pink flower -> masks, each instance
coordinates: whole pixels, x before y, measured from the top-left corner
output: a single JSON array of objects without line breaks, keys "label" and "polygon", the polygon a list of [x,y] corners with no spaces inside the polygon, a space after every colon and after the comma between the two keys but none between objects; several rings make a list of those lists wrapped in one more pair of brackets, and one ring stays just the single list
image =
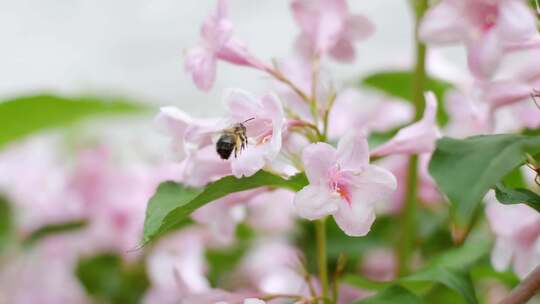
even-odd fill
[{"label": "pink flower", "polygon": [[536,22],[534,16],[523,0],[443,0],[433,7],[426,13],[419,30],[419,34],[422,40],[428,43],[441,44],[463,42],[467,47],[469,68],[474,75],[479,78],[488,78],[495,72],[503,55],[508,48],[516,44],[526,42],[537,36]]},{"label": "pink flower", "polygon": [[395,100],[378,98],[373,98],[370,96],[363,96],[358,90],[352,89],[346,89],[339,94],[329,115],[329,136],[332,138],[339,138],[352,128],[355,129],[366,129],[371,132],[384,132],[402,126],[411,121],[414,115],[414,111],[411,105],[407,103]]},{"label": "pink flower", "polygon": [[231,158],[231,166],[232,172],[236,177],[251,176],[266,165],[272,162],[277,156],[281,149],[282,143],[282,131],[285,127],[285,119],[283,109],[281,103],[275,95],[267,94],[257,99],[246,92],[239,90],[231,90],[226,99],[226,102],[230,118],[235,122],[241,122],[249,120],[246,124],[248,140],[248,144],[247,148],[240,152],[238,156]]},{"label": "pink flower", "polygon": [[147,259],[147,265],[148,273],[151,283],[151,289],[145,294],[144,303],[177,303],[183,295],[202,292],[210,290],[210,286],[205,276],[206,270],[206,264],[204,258],[204,236],[203,231],[193,228],[189,228],[162,239],[152,250]]},{"label": "pink flower", "polygon": [[493,131],[493,114],[488,103],[480,102],[470,96],[471,94],[465,94],[456,90],[446,93],[446,101],[445,105],[451,119],[445,129],[445,133],[447,136],[463,138],[474,135],[490,133]]},{"label": "pink flower", "polygon": [[274,294],[286,294],[309,295],[309,289],[302,275],[298,251],[286,242],[278,240],[267,240],[258,243],[242,260],[238,271],[238,275],[251,283],[250,286],[263,293]]},{"label": "pink flower", "polygon": [[375,203],[386,201],[397,186],[395,177],[388,171],[377,166],[369,165],[369,157],[368,144],[364,134],[356,134],[350,133],[339,141],[337,150],[326,143],[316,143],[305,148],[302,155],[302,159],[308,179],[310,184],[296,194],[294,202],[300,216],[312,220],[332,214],[340,228],[347,234],[353,236],[362,236],[368,233],[375,218],[374,207]]},{"label": "pink flower", "polygon": [[409,154],[430,153],[434,150],[436,139],[441,135],[436,123],[436,115],[437,103],[435,95],[431,92],[425,93],[426,107],[422,119],[415,123],[402,129],[391,139],[389,141],[378,147],[370,154],[373,156],[383,156],[391,154]]},{"label": "pink flower", "polygon": [[279,235],[291,231],[294,227],[296,216],[293,203],[294,193],[290,191],[281,189],[277,189],[277,190],[264,192],[257,195],[250,200],[248,204],[247,217],[247,221],[249,225],[258,231],[268,234]]},{"label": "pink flower", "polygon": [[365,17],[361,15],[353,15],[349,14],[345,0],[295,0],[292,4],[292,9],[295,20],[302,32],[297,40],[297,44],[302,53],[307,55],[316,54],[323,54],[330,53],[331,56],[340,61],[349,62],[353,60],[355,56],[355,51],[353,45],[354,41],[364,40],[374,32],[374,25]]},{"label": "pink flower", "polygon": [[491,260],[494,268],[500,271],[505,270],[512,262],[514,271],[522,279],[540,263],[540,216],[537,211],[524,204],[510,205],[503,205],[493,199],[487,203],[486,211],[487,217],[491,227],[496,236],[496,242],[492,252]]},{"label": "pink flower", "polygon": [[199,45],[191,49],[187,52],[185,65],[186,69],[192,76],[193,80],[200,90],[208,91],[214,83],[216,71],[217,58],[234,64],[252,67],[263,70],[268,69],[265,64],[261,62],[252,55],[243,44],[232,37],[233,27],[232,23],[227,16],[227,0],[218,0],[218,5],[215,13],[207,18],[204,23],[201,30],[201,41]]}]

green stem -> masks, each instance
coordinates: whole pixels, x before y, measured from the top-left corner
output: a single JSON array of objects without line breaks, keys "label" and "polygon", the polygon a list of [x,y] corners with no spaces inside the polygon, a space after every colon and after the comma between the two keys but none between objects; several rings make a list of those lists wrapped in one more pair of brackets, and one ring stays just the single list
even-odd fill
[{"label": "green stem", "polygon": [[[401,219],[400,236],[397,249],[398,253],[398,269],[399,275],[407,275],[410,271],[410,260],[413,252],[416,235],[416,228],[415,221],[417,194],[418,178],[418,155],[413,155],[409,160],[408,166],[407,185],[405,200],[401,215]],[[428,7],[428,0],[413,0],[413,4],[415,13],[415,38],[416,52],[415,56],[416,62],[415,66],[412,91],[415,110],[415,121],[420,119],[424,110],[425,105],[424,98],[424,91],[426,79],[426,46],[420,42],[417,35],[420,22],[424,14]]]},{"label": "green stem", "polygon": [[322,288],[321,298],[328,298],[328,291],[329,287],[328,280],[327,257],[326,250],[326,233],[325,218],[315,221],[316,236],[317,256],[318,267],[319,273],[319,277]]}]

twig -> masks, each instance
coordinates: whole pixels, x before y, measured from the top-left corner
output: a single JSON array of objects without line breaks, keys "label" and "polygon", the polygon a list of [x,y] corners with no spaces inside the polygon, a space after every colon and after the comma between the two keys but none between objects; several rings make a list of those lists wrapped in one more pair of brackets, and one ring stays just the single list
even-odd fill
[{"label": "twig", "polygon": [[540,291],[540,265],[538,265],[526,278],[505,297],[499,304],[521,304],[525,303]]}]

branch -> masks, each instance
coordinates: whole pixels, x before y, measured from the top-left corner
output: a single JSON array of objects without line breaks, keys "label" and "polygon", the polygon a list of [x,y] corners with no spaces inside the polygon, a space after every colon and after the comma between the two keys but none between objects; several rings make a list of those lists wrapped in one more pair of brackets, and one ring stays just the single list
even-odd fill
[{"label": "branch", "polygon": [[525,303],[540,291],[540,265],[538,265],[527,277],[504,298],[499,304],[521,304]]}]

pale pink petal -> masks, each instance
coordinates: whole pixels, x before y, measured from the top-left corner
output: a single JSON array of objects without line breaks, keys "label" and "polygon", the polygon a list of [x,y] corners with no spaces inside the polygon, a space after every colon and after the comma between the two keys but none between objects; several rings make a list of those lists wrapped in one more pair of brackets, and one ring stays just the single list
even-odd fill
[{"label": "pale pink petal", "polygon": [[314,37],[315,34],[318,27],[318,15],[316,11],[314,6],[309,4],[308,1],[300,0],[292,1],[291,8],[296,22],[304,32],[306,32],[309,36]]},{"label": "pale pink petal", "polygon": [[483,95],[483,99],[490,103],[494,108],[504,106],[530,98],[530,95],[533,89],[532,85],[522,82],[509,80],[511,81],[495,81],[487,83],[481,85]]},{"label": "pale pink petal", "polygon": [[425,94],[426,106],[423,118],[419,121],[411,125],[400,130],[394,137],[384,144],[376,148],[371,154],[373,156],[383,156],[391,154],[410,154],[429,153],[434,150],[436,139],[441,135],[436,124],[436,115],[437,103],[435,95],[431,92]]},{"label": "pale pink petal", "polygon": [[265,304],[266,302],[259,299],[253,298],[249,298],[244,300],[244,304]]},{"label": "pale pink petal", "polygon": [[308,185],[296,194],[294,199],[294,203],[298,213],[302,217],[311,220],[318,219],[333,213],[338,209],[338,205],[344,203],[344,202],[330,193],[329,188],[325,185],[320,186]]},{"label": "pale pink petal", "polygon": [[464,23],[462,14],[451,1],[442,1],[430,9],[429,9],[422,20],[419,30],[419,36],[422,41],[429,43],[453,43],[462,40],[464,36],[463,21]]},{"label": "pale pink petal", "polygon": [[336,150],[328,144],[324,143],[316,143],[308,146],[303,150],[302,159],[305,169],[306,174],[310,184],[316,185],[325,184],[328,179],[328,171],[336,164],[337,158]]},{"label": "pale pink petal", "polygon": [[506,42],[522,42],[534,37],[538,32],[536,23],[536,19],[532,12],[524,2],[520,1],[501,1],[499,8],[499,14],[497,23],[498,27],[497,29]]},{"label": "pale pink petal", "polygon": [[355,197],[351,205],[344,201],[341,201],[338,205],[339,208],[333,216],[338,226],[349,236],[365,236],[369,231],[375,219],[375,214],[373,206],[362,202],[360,198]]},{"label": "pale pink petal", "polygon": [[481,79],[490,77],[497,69],[503,55],[503,50],[500,39],[495,30],[492,30],[485,33],[478,39],[468,41],[467,46],[469,68],[474,76]]},{"label": "pale pink petal", "polygon": [[343,38],[342,38],[337,41],[333,47],[329,50],[332,57],[339,61],[344,63],[348,63],[352,62],[355,58],[355,51],[351,41],[347,39]]},{"label": "pale pink petal", "polygon": [[183,138],[186,129],[192,122],[192,118],[188,114],[181,110],[175,107],[169,106],[161,107],[158,115],[156,116],[155,121],[159,127],[163,128],[176,139]]},{"label": "pale pink petal", "polygon": [[320,15],[318,31],[315,44],[317,50],[324,53],[331,49],[338,41],[341,33],[345,27],[345,19],[347,15],[347,8],[345,0],[320,0]]},{"label": "pale pink petal", "polygon": [[341,170],[349,170],[355,172],[360,172],[364,166],[368,165],[369,161],[369,149],[366,134],[362,131],[350,131],[338,142],[337,153],[338,162]]},{"label": "pale pink petal", "polygon": [[372,35],[375,31],[375,25],[366,17],[362,15],[351,15],[348,19],[346,24],[347,28],[347,36],[354,40],[363,40],[367,38]]},{"label": "pale pink petal", "polygon": [[372,205],[382,203],[387,203],[392,194],[397,189],[397,181],[394,175],[390,171],[374,165],[367,165],[355,178],[352,185],[353,197],[353,201],[361,202],[365,205]]},{"label": "pale pink petal", "polygon": [[524,127],[531,129],[535,129],[540,128],[540,110],[537,105],[532,102],[523,101],[525,102],[514,105],[512,109],[519,121]]},{"label": "pale pink petal", "polygon": [[195,47],[187,52],[186,58],[185,65],[186,70],[191,74],[194,82],[198,88],[204,91],[208,91],[212,86],[215,80],[216,70],[216,58],[210,51],[205,48]]},{"label": "pale pink petal", "polygon": [[271,68],[253,55],[244,44],[236,39],[232,38],[216,52],[216,56],[220,59],[228,62],[233,64],[251,67],[261,70],[265,71]]},{"label": "pale pink petal", "polygon": [[275,234],[284,233],[289,231],[294,227],[295,209],[293,202],[295,193],[287,190],[275,190],[268,192],[264,192],[256,196],[249,202],[248,209],[248,215],[247,220],[250,226],[259,231]]},{"label": "pale pink petal", "polygon": [[437,203],[443,201],[442,197],[433,178],[431,176],[428,170],[429,163],[431,159],[431,154],[424,153],[419,156],[419,166],[418,170],[419,176],[419,186],[418,195],[423,203],[432,204]]},{"label": "pale pink petal", "polygon": [[266,157],[271,147],[268,143],[261,145],[249,146],[238,154],[237,157],[231,156],[231,166],[232,172],[235,177],[240,178],[244,176],[248,177],[254,174],[265,166],[266,162]]},{"label": "pale pink petal", "polygon": [[498,238],[495,243],[491,256],[491,262],[495,270],[499,271],[503,271],[507,270],[507,269],[510,264],[514,251],[513,244],[506,239]]},{"label": "pale pink petal", "polygon": [[233,89],[226,92],[224,100],[229,114],[234,122],[242,122],[252,118],[258,117],[259,113],[262,113],[263,111],[255,96],[254,96],[247,92],[239,89]]}]

